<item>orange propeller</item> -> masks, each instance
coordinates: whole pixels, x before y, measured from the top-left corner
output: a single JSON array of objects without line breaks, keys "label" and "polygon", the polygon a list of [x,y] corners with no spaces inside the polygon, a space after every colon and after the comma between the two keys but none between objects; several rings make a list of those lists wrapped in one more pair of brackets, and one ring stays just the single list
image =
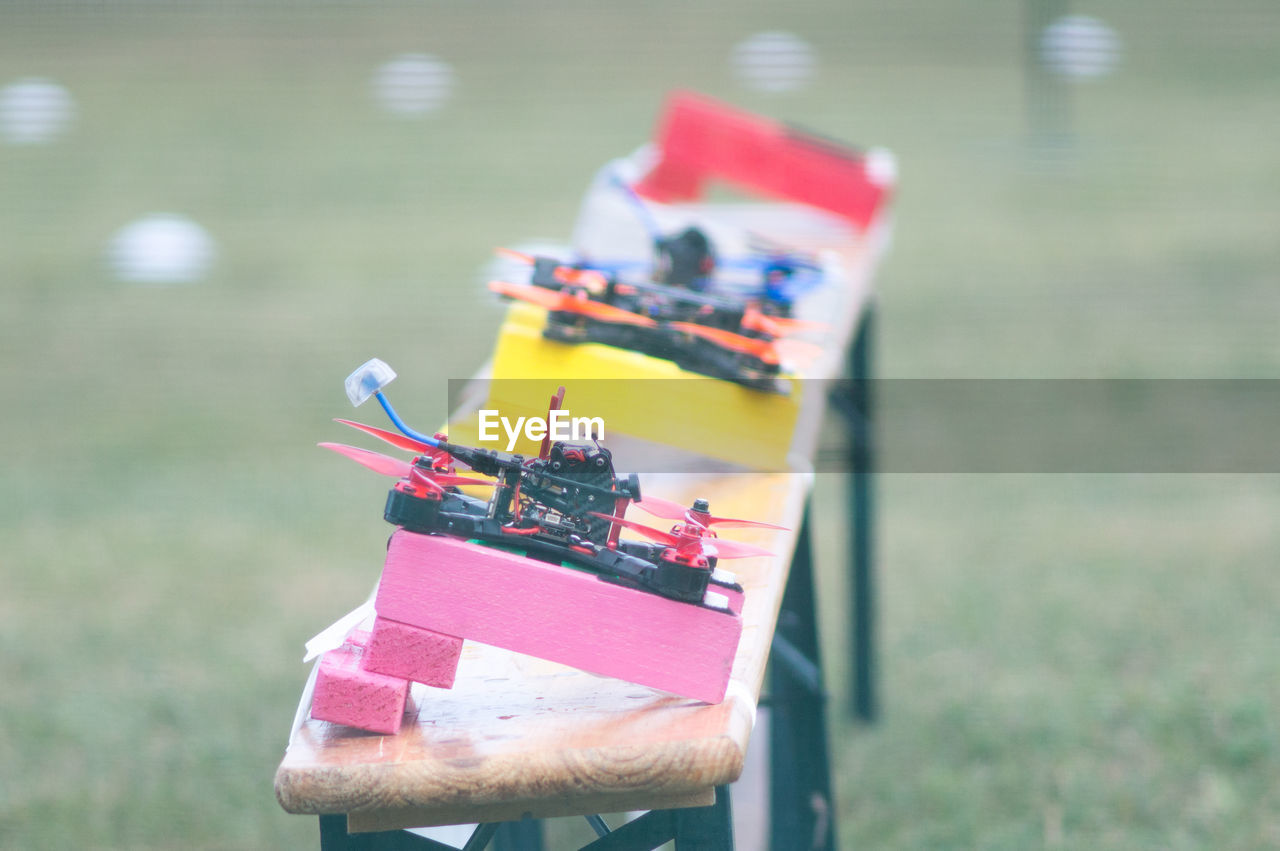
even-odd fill
[{"label": "orange propeller", "polygon": [[770,316],[762,312],[753,306],[749,306],[744,313],[741,323],[741,328],[767,334],[774,337],[782,337],[796,333],[825,331],[828,327],[825,323],[782,317]]},{"label": "orange propeller", "polygon": [[[564,265],[556,265],[554,272],[556,279],[567,284],[582,286],[594,293],[602,293],[607,289],[608,279],[602,272],[592,269],[581,269]],[[494,250],[499,255],[527,264],[532,265],[539,259],[533,255],[503,247]]]},{"label": "orange propeller", "polygon": [[783,339],[777,341],[778,350],[783,359],[796,366],[808,366],[822,354],[824,348],[817,344],[799,340]]},{"label": "orange propeller", "polygon": [[689,334],[700,337],[730,350],[758,358],[766,364],[774,365],[779,364],[781,359],[774,341],[750,337],[722,329],[686,322],[672,322],[668,326]]},{"label": "orange propeller", "polygon": [[518,284],[502,281],[491,281],[488,286],[495,293],[525,301],[555,312],[567,312],[604,322],[652,327],[658,324],[652,319],[608,304],[592,301],[584,296],[562,291],[556,291],[528,284]]}]

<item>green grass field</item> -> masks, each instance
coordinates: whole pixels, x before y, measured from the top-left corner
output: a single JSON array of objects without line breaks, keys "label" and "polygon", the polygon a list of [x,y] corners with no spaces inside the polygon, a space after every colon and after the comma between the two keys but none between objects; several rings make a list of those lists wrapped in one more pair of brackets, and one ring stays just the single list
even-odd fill
[{"label": "green grass field", "polygon": [[[895,241],[881,274],[881,374],[894,377],[1271,378],[1280,368],[1280,160],[1277,156],[1280,12],[1266,0],[1232,0],[1208,8],[1139,1],[1095,10],[1124,38],[1123,62],[1112,76],[1071,88],[1070,145],[1033,145],[1027,119],[1021,3],[993,3],[535,4],[482,0],[470,4],[8,3],[0,7],[0,83],[40,75],[66,85],[79,107],[74,128],[51,145],[0,147],[0,608],[0,848],[289,848],[315,845],[316,821],[283,813],[271,786],[304,677],[301,642],[363,598],[376,579],[383,483],[314,449],[347,409],[340,379],[373,354],[400,369],[398,404],[414,423],[443,416],[446,379],[468,376],[486,357],[500,314],[478,284],[492,247],[534,237],[565,239],[593,170],[647,138],[665,91],[689,87],[842,139],[892,148],[901,167]],[[1280,480],[1274,475],[1062,475],[887,475],[880,483],[883,723],[863,728],[845,721],[841,482],[821,476],[819,522],[842,846],[865,848],[1255,848],[1280,846],[1280,524]],[[156,210],[187,214],[213,233],[220,251],[211,275],[191,287],[138,287],[114,281],[102,263],[107,240],[126,223]],[[368,94],[374,69],[396,53],[429,51],[454,65],[454,99],[437,114],[410,121],[380,113]],[[809,40],[819,59],[813,85],[790,96],[751,93],[733,78],[727,56],[749,34],[779,28]]]}]

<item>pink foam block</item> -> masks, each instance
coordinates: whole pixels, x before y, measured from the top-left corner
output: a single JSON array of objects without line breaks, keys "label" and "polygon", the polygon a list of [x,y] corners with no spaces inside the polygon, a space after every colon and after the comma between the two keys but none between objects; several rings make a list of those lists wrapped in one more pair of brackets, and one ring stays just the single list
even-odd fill
[{"label": "pink foam block", "polygon": [[441,536],[421,535],[400,530],[393,534],[375,604],[380,616],[448,635],[458,636],[712,703],[723,700],[741,632],[741,621],[735,616],[601,581],[594,575]]},{"label": "pink foam block", "polygon": [[316,719],[338,723],[372,732],[393,735],[399,732],[408,696],[409,682],[404,679],[366,671],[361,666],[361,659],[369,637],[368,632],[356,632],[340,648],[326,652],[321,658],[312,700],[311,716]]},{"label": "pink foam block", "polygon": [[379,616],[375,621],[371,637],[361,663],[364,670],[423,683],[427,685],[448,689],[452,688],[463,643],[461,639]]}]

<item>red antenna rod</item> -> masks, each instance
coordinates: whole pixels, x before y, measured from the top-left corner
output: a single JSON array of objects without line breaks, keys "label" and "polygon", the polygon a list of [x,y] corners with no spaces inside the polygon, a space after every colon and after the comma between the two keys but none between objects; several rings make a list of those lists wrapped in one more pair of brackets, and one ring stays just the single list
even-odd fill
[{"label": "red antenna rod", "polygon": [[[552,411],[560,410],[562,405],[565,394],[565,386],[560,386],[557,391],[550,399],[548,414],[548,426],[549,426]],[[549,457],[550,441],[550,427],[545,434],[541,444],[539,457],[543,459]]]}]

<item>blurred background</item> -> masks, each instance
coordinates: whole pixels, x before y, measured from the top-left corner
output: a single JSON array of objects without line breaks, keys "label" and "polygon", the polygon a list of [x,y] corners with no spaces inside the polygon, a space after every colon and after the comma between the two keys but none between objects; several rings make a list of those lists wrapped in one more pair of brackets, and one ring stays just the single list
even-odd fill
[{"label": "blurred background", "polygon": [[[597,2],[0,2],[0,399],[0,847],[312,847],[316,820],[283,813],[271,787],[305,675],[301,643],[364,598],[377,578],[384,482],[314,448],[348,412],[341,378],[375,354],[401,370],[397,403],[411,423],[443,417],[446,379],[469,376],[486,358],[502,313],[479,286],[494,246],[566,238],[593,171],[648,139],[666,92],[687,87],[851,143],[892,149],[900,165],[894,243],[880,273],[880,375],[899,378],[1269,378],[1280,368],[1280,111],[1280,8],[1272,1],[1087,4],[1057,0],[755,3]],[[880,483],[882,721],[871,727],[847,721],[843,481],[819,476],[818,525],[842,844],[851,847],[1257,848],[1280,845],[1280,578],[1280,483],[1274,475],[1084,475],[885,475]]]}]

